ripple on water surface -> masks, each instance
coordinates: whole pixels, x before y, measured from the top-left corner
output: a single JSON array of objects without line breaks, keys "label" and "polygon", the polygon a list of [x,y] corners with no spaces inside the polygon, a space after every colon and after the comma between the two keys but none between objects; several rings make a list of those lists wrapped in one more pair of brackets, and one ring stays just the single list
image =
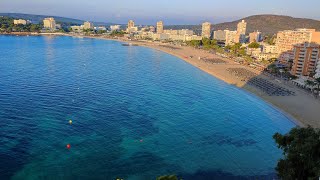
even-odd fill
[{"label": "ripple on water surface", "polygon": [[[5,179],[50,179],[54,178],[69,179],[113,179],[118,176],[127,179],[153,179],[157,176],[165,174],[178,174],[186,179],[244,179],[254,177],[274,176],[274,168],[281,154],[271,137],[276,132],[285,133],[295,126],[285,115],[258,98],[240,89],[229,85],[170,55],[154,50],[142,47],[123,47],[119,42],[67,37],[26,37],[0,36],[0,48],[3,53],[0,57],[0,174]],[[71,144],[70,150],[66,149],[66,144]],[[71,126],[68,122],[71,118],[73,122]]]}]

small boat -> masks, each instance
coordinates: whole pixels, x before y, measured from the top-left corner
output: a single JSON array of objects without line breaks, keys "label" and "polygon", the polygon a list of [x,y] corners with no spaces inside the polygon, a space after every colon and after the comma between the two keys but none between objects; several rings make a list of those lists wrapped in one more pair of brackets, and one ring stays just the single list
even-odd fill
[{"label": "small boat", "polygon": [[136,44],[129,43],[127,44],[122,44],[122,46],[139,46]]}]

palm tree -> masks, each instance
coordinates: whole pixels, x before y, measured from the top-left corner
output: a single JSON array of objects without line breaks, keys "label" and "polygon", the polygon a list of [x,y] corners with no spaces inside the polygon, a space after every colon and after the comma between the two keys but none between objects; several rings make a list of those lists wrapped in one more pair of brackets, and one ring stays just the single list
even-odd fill
[{"label": "palm tree", "polygon": [[319,77],[315,79],[315,83],[317,86],[317,94],[319,97],[320,85],[320,77]]},{"label": "palm tree", "polygon": [[313,94],[313,87],[314,87],[316,83],[315,82],[310,80],[306,80],[305,83],[308,87],[311,87],[311,91]]}]

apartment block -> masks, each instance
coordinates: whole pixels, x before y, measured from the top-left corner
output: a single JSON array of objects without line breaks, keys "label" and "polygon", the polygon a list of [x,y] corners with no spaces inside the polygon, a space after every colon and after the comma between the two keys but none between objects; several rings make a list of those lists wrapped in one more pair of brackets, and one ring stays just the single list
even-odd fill
[{"label": "apartment block", "polygon": [[250,43],[255,42],[259,42],[263,39],[262,38],[261,32],[257,31],[250,33],[249,34],[249,41]]},{"label": "apartment block", "polygon": [[223,30],[216,30],[218,31],[214,31],[213,35],[213,39],[220,41],[225,41],[226,39],[226,32]]},{"label": "apartment block", "polygon": [[209,38],[211,37],[211,23],[209,22],[204,22],[202,25],[202,37]]},{"label": "apartment block", "polygon": [[225,34],[226,38],[225,45],[234,45],[232,44],[236,43],[236,39],[237,31],[235,31],[225,30]]},{"label": "apartment block", "polygon": [[277,53],[278,51],[277,50],[277,46],[275,45],[264,44],[263,47],[263,53]]},{"label": "apartment block", "polygon": [[243,20],[237,24],[237,32],[240,34],[244,34],[245,35],[246,34],[246,30],[247,22],[246,24],[245,20]]},{"label": "apartment block", "polygon": [[46,18],[43,20],[44,28],[51,30],[55,30],[56,28],[56,23],[54,18],[50,17],[48,18]]},{"label": "apartment block", "polygon": [[280,31],[277,33],[276,44],[279,53],[285,52],[293,49],[293,46],[299,44],[307,42],[308,43],[314,42],[315,43],[320,43],[320,32],[316,32],[316,30],[314,29],[297,29],[295,30],[290,30]]},{"label": "apartment block", "polygon": [[127,31],[126,29],[127,33],[137,32],[138,31],[138,27],[135,26],[135,22],[133,20],[129,20],[127,26]]},{"label": "apartment block", "polygon": [[85,30],[90,29],[94,29],[94,27],[93,23],[86,21],[85,23],[84,21],[83,28]]},{"label": "apartment block", "polygon": [[320,57],[320,46],[319,44],[311,43],[302,43],[304,44],[294,45],[293,50],[293,62],[291,72],[292,75],[301,76],[308,76],[311,74],[317,73],[316,72],[317,63]]},{"label": "apartment block", "polygon": [[163,26],[163,21],[158,21],[156,25],[156,30],[158,34],[164,33],[164,27],[163,29],[164,24]]}]

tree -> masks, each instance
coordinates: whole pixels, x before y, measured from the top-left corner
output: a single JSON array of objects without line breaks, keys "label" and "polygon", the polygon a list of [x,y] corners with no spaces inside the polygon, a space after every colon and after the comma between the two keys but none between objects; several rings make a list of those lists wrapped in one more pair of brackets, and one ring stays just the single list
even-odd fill
[{"label": "tree", "polygon": [[317,94],[319,97],[320,85],[320,77],[319,77],[315,79],[315,82],[317,86]]},{"label": "tree", "polygon": [[260,47],[260,44],[256,42],[253,42],[249,44],[248,47],[251,48],[255,48],[256,49]]},{"label": "tree", "polygon": [[33,24],[30,26],[30,32],[39,32],[41,28],[40,27],[39,25]]},{"label": "tree", "polygon": [[306,80],[305,83],[307,86],[311,87],[311,91],[313,92],[313,87],[315,86],[315,82],[310,80]]},{"label": "tree", "polygon": [[284,158],[279,160],[276,169],[278,176],[282,179],[287,180],[285,179],[291,180],[318,179],[320,175],[320,133],[319,129],[315,129],[310,126],[306,128],[293,128],[288,134],[282,135],[278,133],[274,134],[273,138],[276,142],[279,148],[283,150]]}]

